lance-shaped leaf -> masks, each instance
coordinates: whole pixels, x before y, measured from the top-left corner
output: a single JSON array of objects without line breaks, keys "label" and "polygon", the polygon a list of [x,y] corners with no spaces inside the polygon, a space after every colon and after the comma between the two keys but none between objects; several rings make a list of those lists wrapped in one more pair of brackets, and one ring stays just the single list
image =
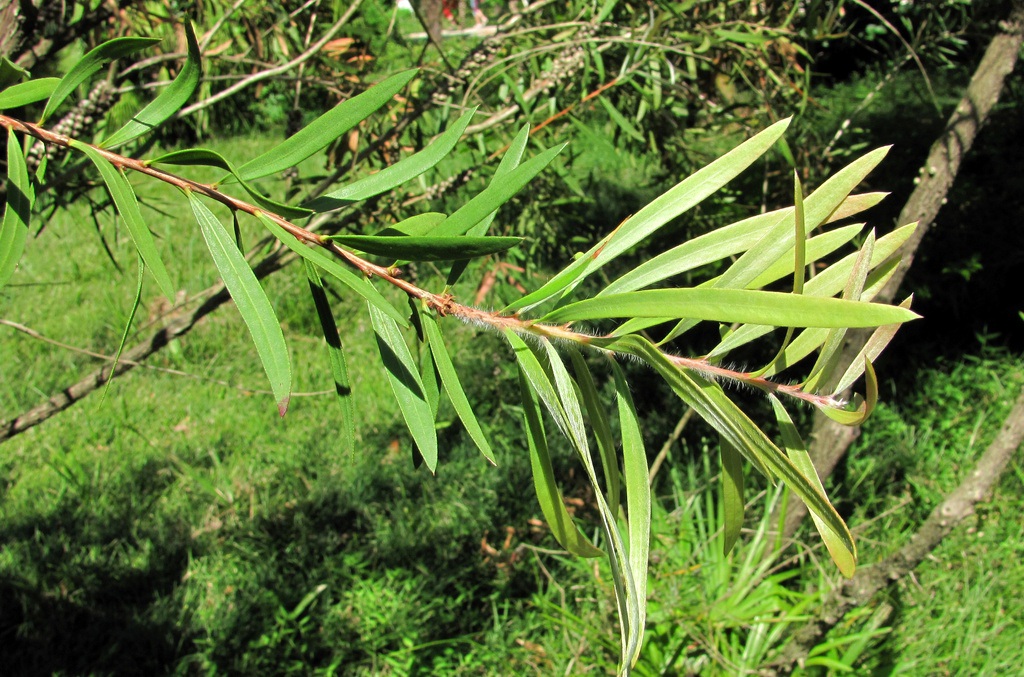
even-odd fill
[{"label": "lance-shaped leaf", "polygon": [[467,398],[437,323],[429,313],[423,312],[420,316],[425,336],[446,393],[467,432],[487,460],[493,465],[497,465],[492,450]]},{"label": "lance-shaped leaf", "polygon": [[621,486],[616,448],[609,423],[609,418],[600,399],[594,380],[586,361],[578,351],[570,348],[569,353],[573,365],[573,369],[590,425],[597,442],[605,481],[607,501],[613,513],[617,514],[620,503]]},{"label": "lance-shaped leaf", "polygon": [[195,193],[189,192],[188,197],[214,262],[252,337],[262,364],[270,382],[279,412],[282,416],[286,413],[291,392],[291,368],[289,355],[280,324],[266,294],[248,263],[235,245],[234,239]]},{"label": "lance-shaped leaf", "polygon": [[593,298],[573,303],[551,312],[541,320],[554,323],[622,317],[684,318],[730,323],[735,322],[766,325],[804,327],[870,327],[912,320],[920,316],[901,307],[832,298],[813,297],[786,293],[739,289],[690,288],[646,290]]},{"label": "lance-shaped leaf", "polygon": [[369,303],[380,310],[403,327],[407,327],[408,323],[406,319],[367,279],[356,274],[344,267],[336,258],[319,248],[307,245],[299,241],[267,215],[262,213],[257,215],[262,224],[285,245],[303,258],[315,264],[347,287],[361,296]]},{"label": "lance-shaped leaf", "polygon": [[593,545],[579,530],[565,506],[563,497],[556,484],[542,421],[539,402],[520,364],[519,377],[534,486],[542,511],[553,535],[561,546],[571,553],[581,557],[598,557],[605,553]]},{"label": "lance-shaped leaf", "polygon": [[475,237],[469,236],[449,237],[427,236],[376,236],[354,235],[333,235],[329,239],[347,247],[375,255],[412,261],[436,261],[469,259],[504,251],[521,243],[522,237]]},{"label": "lance-shaped leaf", "polygon": [[[520,164],[524,150],[529,139],[529,125],[524,125],[516,136],[503,156],[490,183],[495,183],[504,180],[506,176]],[[498,211],[492,211],[489,215],[468,229],[466,233],[471,236],[482,236],[487,232]],[[468,265],[466,260],[453,262],[446,283],[450,288],[456,284]]]},{"label": "lance-shaped leaf", "polygon": [[167,164],[179,166],[206,166],[219,168],[228,171],[241,185],[257,205],[284,218],[295,219],[307,217],[313,213],[311,210],[299,207],[294,207],[274,200],[264,195],[249,182],[241,179],[236,168],[226,159],[216,151],[200,148],[194,148],[171,152],[149,161],[147,165]]},{"label": "lance-shaped leaf", "polygon": [[439,236],[455,236],[462,235],[484,219],[514,196],[547,165],[567,144],[561,144],[545,151],[517,167],[506,175],[502,181],[492,183],[446,219],[432,234]]},{"label": "lance-shaped leaf", "polygon": [[84,153],[97,168],[112,198],[117,211],[121,216],[138,250],[165,297],[173,303],[175,294],[174,287],[157,248],[154,238],[143,218],[137,198],[128,179],[120,169],[116,168],[98,151],[87,144],[72,140],[71,147]]},{"label": "lance-shaped leaf", "polygon": [[63,77],[50,96],[38,124],[43,124],[69,95],[92,76],[112,60],[134,53],[159,42],[158,38],[121,37],[105,42],[90,51]]},{"label": "lance-shaped leaf", "polygon": [[672,364],[665,355],[646,339],[634,334],[604,343],[603,347],[617,350],[639,357],[657,371],[677,395],[764,474],[779,477],[806,503],[810,511],[816,513],[841,539],[850,552],[855,552],[852,536],[841,518],[824,495],[813,486],[793,464],[737,406],[731,401],[718,384],[709,381],[694,373],[685,371]]},{"label": "lance-shaped leaf", "polygon": [[588,276],[655,232],[664,225],[718,190],[760,157],[784,132],[791,120],[787,119],[773,125],[689,177],[653,201],[617,228],[614,232],[560,272],[538,290],[520,299],[508,307],[509,311],[526,309],[569,290]]},{"label": "lance-shaped leaf", "polygon": [[331,371],[341,409],[340,431],[342,448],[350,454],[354,452],[355,419],[351,385],[343,345],[334,319],[323,283],[316,265],[307,260],[303,260],[304,265],[311,293],[328,349]]},{"label": "lance-shaped leaf", "polygon": [[[780,401],[773,395],[769,396],[787,453],[790,459],[811,485],[824,496],[825,491],[809,454],[792,420]],[[856,550],[850,548],[847,542],[816,514],[812,512],[811,517],[832,558],[844,576],[852,577],[856,568]]]},{"label": "lance-shaped leaf", "polygon": [[724,524],[723,533],[723,542],[724,554],[728,554],[732,550],[741,532],[744,514],[744,484],[742,462],[742,454],[723,436],[720,441],[720,456],[722,469],[721,476],[723,519]]},{"label": "lance-shaped leaf", "polygon": [[475,107],[461,117],[424,149],[381,170],[312,200],[303,206],[317,212],[326,212],[343,207],[353,202],[366,199],[391,190],[434,167],[443,159],[449,155],[464,132],[476,110]]},{"label": "lance-shaped leaf", "polygon": [[60,78],[42,78],[13,85],[0,92],[0,110],[10,109],[20,107],[46,99],[51,95],[60,82]]},{"label": "lance-shaped leaf", "polygon": [[187,46],[187,58],[179,73],[167,88],[151,102],[135,115],[121,128],[103,140],[101,147],[112,148],[123,144],[155,129],[178,111],[192,96],[202,76],[202,71],[200,50],[192,24],[187,19],[184,23]]},{"label": "lance-shaped leaf", "polygon": [[108,372],[110,376],[104,385],[101,397],[101,403],[104,402],[112,383],[114,375],[124,347],[127,341],[134,319],[141,304],[142,293],[144,284],[145,263],[141,255],[138,255],[137,278],[135,297],[118,346]]},{"label": "lance-shaped leaf", "polygon": [[9,129],[7,141],[7,170],[6,203],[0,233],[0,289],[9,281],[24,251],[33,201],[33,188],[30,182],[26,164],[20,143],[13,131]]},{"label": "lance-shaped leaf", "polygon": [[392,389],[403,417],[424,462],[432,474],[437,470],[438,450],[434,416],[415,360],[398,326],[393,319],[372,304],[368,304],[371,322],[374,329],[378,348]]},{"label": "lance-shaped leaf", "polygon": [[[630,393],[628,384],[620,367],[613,362],[617,403],[623,452],[623,476],[626,493],[629,550],[628,559],[635,588],[638,615],[636,626],[641,629],[645,627],[646,613],[648,566],[650,543],[651,513],[652,509],[647,458],[637,412]],[[629,663],[634,664],[639,656],[641,645],[637,645]]]},{"label": "lance-shaped leaf", "polygon": [[[851,386],[864,371],[866,364],[873,363],[895,335],[901,324],[883,325],[876,329],[854,359],[833,390],[836,394],[841,393]],[[901,307],[909,308],[914,297],[910,296],[900,303]]]},{"label": "lance-shaped leaf", "polygon": [[277,173],[292,167],[325,148],[337,138],[371,115],[394,97],[416,74],[416,70],[410,70],[392,76],[364,92],[341,103],[280,144],[241,166],[238,171],[239,178],[247,181]]}]

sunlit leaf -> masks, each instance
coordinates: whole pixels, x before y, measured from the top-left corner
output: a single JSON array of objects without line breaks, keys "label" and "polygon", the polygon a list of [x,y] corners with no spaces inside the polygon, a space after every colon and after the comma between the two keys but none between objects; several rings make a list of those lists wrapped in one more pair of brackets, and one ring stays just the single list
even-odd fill
[{"label": "sunlit leaf", "polygon": [[591,429],[597,442],[605,481],[607,502],[615,515],[620,504],[620,484],[619,467],[615,444],[609,423],[609,419],[597,390],[594,380],[586,361],[578,350],[570,349],[569,354]]},{"label": "sunlit leaf", "polygon": [[[777,398],[773,394],[770,398],[776,419],[780,428],[781,436],[789,458],[810,484],[824,497],[825,491],[813,463],[799,434],[788,413]],[[856,550],[813,511],[811,511],[811,517],[834,561],[842,574],[848,578],[854,575],[856,567]]]},{"label": "sunlit leaf", "polygon": [[341,103],[280,144],[241,166],[237,175],[243,180],[248,181],[280,172],[295,166],[307,158],[322,150],[340,136],[368,117],[392,99],[416,74],[416,70],[409,70],[392,76],[364,92]]},{"label": "sunlit leaf", "polygon": [[151,102],[135,115],[125,125],[102,141],[101,147],[114,148],[155,129],[178,111],[187,102],[194,92],[202,76],[201,55],[192,23],[186,19],[184,26],[187,44],[187,59],[175,79]]},{"label": "sunlit leaf", "polygon": [[20,142],[13,132],[9,128],[7,142],[7,168],[6,201],[2,224],[0,228],[0,289],[6,284],[13,274],[24,251],[33,201],[33,192]]},{"label": "sunlit leaf", "polygon": [[474,107],[455,122],[424,149],[381,170],[312,200],[304,206],[317,212],[325,212],[340,208],[352,202],[362,200],[391,190],[425,172],[449,155],[471,120],[476,111]]},{"label": "sunlit leaf", "polygon": [[703,288],[645,290],[578,301],[553,311],[542,318],[544,322],[556,323],[622,317],[687,318],[723,322],[736,322],[767,325],[806,327],[866,327],[908,321],[920,317],[907,309],[887,305],[756,290]]},{"label": "sunlit leaf", "polygon": [[399,405],[400,410],[420,454],[431,473],[436,471],[438,452],[434,415],[425,395],[425,389],[414,358],[398,326],[393,319],[383,313],[376,305],[368,304],[369,311],[379,351],[393,392]]},{"label": "sunlit leaf", "polygon": [[380,310],[403,327],[407,327],[408,323],[406,319],[366,278],[356,274],[342,265],[335,257],[318,247],[311,247],[299,241],[267,215],[259,213],[258,218],[264,226],[284,244],[303,258],[315,264],[343,284]]},{"label": "sunlit leaf", "polygon": [[308,260],[303,260],[304,265],[311,293],[328,350],[332,376],[339,399],[340,407],[340,440],[342,449],[350,454],[354,453],[355,423],[354,404],[343,344],[340,337],[323,283],[316,265]]},{"label": "sunlit leaf", "polygon": [[470,437],[487,460],[493,465],[497,465],[492,450],[463,389],[455,367],[445,345],[443,337],[435,320],[429,313],[423,312],[420,316],[427,342],[434,358],[434,362],[441,377],[442,383],[455,411]]},{"label": "sunlit leaf", "polygon": [[[901,324],[893,324],[878,327],[856,356],[833,390],[837,394],[842,392],[849,388],[864,371],[865,365],[874,362],[895,335]],[[911,308],[912,296],[899,303],[900,307]]]},{"label": "sunlit leaf", "polygon": [[251,268],[235,245],[233,238],[216,217],[194,193],[189,192],[188,197],[214,262],[252,337],[267,376],[281,415],[286,414],[291,390],[291,368],[289,355],[280,324],[267,296]]},{"label": "sunlit leaf", "polygon": [[878,393],[878,387],[877,378],[871,362],[865,359],[864,370],[866,391],[864,397],[855,396],[854,401],[844,409],[838,409],[833,407],[817,406],[818,410],[833,420],[844,425],[854,426],[861,425],[869,417],[877,403]]},{"label": "sunlit leaf", "polygon": [[84,153],[97,168],[112,198],[117,211],[121,216],[138,250],[165,297],[173,303],[175,295],[175,289],[157,248],[154,238],[143,218],[138,200],[130,183],[123,171],[113,165],[98,151],[87,144],[72,140],[71,147]]},{"label": "sunlit leaf", "polygon": [[69,95],[112,60],[134,53],[161,41],[157,38],[120,37],[103,43],[85,54],[60,81],[49,98],[39,121],[42,125]]},{"label": "sunlit leaf", "polygon": [[60,78],[41,78],[13,85],[0,92],[0,110],[10,109],[20,107],[46,99],[51,95],[60,82]]}]

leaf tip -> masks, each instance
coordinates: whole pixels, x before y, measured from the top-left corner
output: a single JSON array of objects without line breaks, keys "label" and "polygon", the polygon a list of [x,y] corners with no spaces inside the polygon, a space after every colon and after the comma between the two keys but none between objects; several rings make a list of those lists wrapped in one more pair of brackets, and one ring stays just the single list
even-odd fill
[{"label": "leaf tip", "polygon": [[278,410],[280,417],[284,418],[287,412],[290,400],[290,395],[286,396],[277,403]]}]

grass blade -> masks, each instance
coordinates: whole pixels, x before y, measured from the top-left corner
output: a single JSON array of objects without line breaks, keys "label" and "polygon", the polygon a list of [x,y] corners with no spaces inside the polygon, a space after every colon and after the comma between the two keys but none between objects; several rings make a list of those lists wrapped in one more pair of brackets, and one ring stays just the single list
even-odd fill
[{"label": "grass blade", "polygon": [[234,239],[195,193],[189,192],[188,197],[214,262],[252,337],[262,364],[270,382],[279,412],[282,416],[286,413],[291,392],[291,368],[289,355],[280,324],[266,294],[248,263],[235,245]]},{"label": "grass blade", "polygon": [[428,312],[420,313],[420,317],[426,339],[433,356],[435,365],[441,377],[442,383],[452,405],[470,437],[487,460],[493,465],[497,465],[491,448],[477,420],[470,403],[463,389],[459,378],[436,321]]},{"label": "grass blade", "polygon": [[178,111],[192,96],[202,76],[202,70],[200,50],[192,23],[186,20],[184,26],[187,44],[187,55],[185,63],[170,85],[122,127],[111,135],[103,140],[100,147],[111,148],[121,145],[155,129]]},{"label": "grass blade", "polygon": [[364,92],[341,103],[278,145],[239,167],[238,176],[243,180],[248,181],[280,172],[292,167],[325,148],[336,139],[375,112],[393,98],[416,74],[416,70],[409,70],[392,76]]},{"label": "grass blade", "polygon": [[72,140],[70,146],[84,153],[97,168],[112,198],[117,211],[121,215],[137,249],[156,280],[164,296],[173,303],[175,294],[175,290],[158,250],[154,239],[143,218],[139,204],[130,182],[122,171],[112,164],[95,149],[87,144]]},{"label": "grass blade", "polygon": [[395,321],[373,304],[368,304],[371,321],[375,333],[377,344],[391,387],[404,419],[421,457],[432,474],[437,470],[438,450],[433,411],[427,399],[418,368],[408,345]]},{"label": "grass blade", "polygon": [[110,61],[139,51],[161,41],[157,38],[121,37],[105,42],[88,52],[60,81],[49,98],[38,123],[43,124],[69,95]]},{"label": "grass blade", "polygon": [[7,147],[7,168],[6,203],[0,233],[0,289],[4,286],[12,276],[23,253],[27,239],[29,221],[33,202],[33,191],[21,145],[13,130],[8,130]]},{"label": "grass blade", "polygon": [[341,426],[343,450],[347,451],[350,455],[354,453],[355,423],[354,404],[343,344],[340,337],[323,283],[316,265],[305,259],[303,262],[311,293],[328,349],[331,371],[341,409]]},{"label": "grass blade", "polygon": [[366,199],[388,191],[424,173],[450,154],[465,131],[476,110],[474,107],[461,117],[424,149],[402,160],[375,173],[314,199],[305,206],[316,212],[326,212],[343,207],[353,202]]}]

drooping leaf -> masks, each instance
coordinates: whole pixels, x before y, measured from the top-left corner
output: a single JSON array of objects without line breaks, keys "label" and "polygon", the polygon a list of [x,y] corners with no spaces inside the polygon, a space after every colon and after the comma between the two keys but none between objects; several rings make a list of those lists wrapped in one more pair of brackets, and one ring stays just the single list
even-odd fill
[{"label": "drooping leaf", "polygon": [[329,239],[347,247],[375,255],[412,261],[436,261],[470,259],[506,250],[521,243],[522,237],[473,237],[469,236],[449,237],[427,236],[389,236],[333,235]]},{"label": "drooping leaf", "polygon": [[[649,479],[649,468],[638,416],[629,390],[629,386],[620,367],[613,362],[612,366],[614,374],[623,456],[623,476],[626,493],[629,550],[628,559],[635,588],[638,615],[636,627],[641,629],[646,626],[647,588],[652,503]],[[639,644],[630,659],[630,664],[634,664],[639,656]]]},{"label": "drooping leaf", "polygon": [[173,303],[175,294],[174,286],[157,249],[155,241],[142,215],[138,200],[127,177],[98,151],[89,145],[71,139],[71,147],[84,153],[97,168],[112,198],[117,211],[121,216],[138,250],[165,297]]},{"label": "drooping leaf", "polygon": [[0,92],[0,110],[13,109],[46,99],[51,95],[60,82],[60,78],[40,78],[33,80],[13,85]]},{"label": "drooping leaf", "polygon": [[296,207],[276,201],[262,194],[251,182],[242,180],[239,176],[238,171],[231,163],[216,151],[200,148],[191,148],[168,153],[147,162],[148,165],[166,164],[180,166],[205,166],[223,169],[231,173],[257,205],[284,218],[295,219],[309,217],[313,211],[300,207]]},{"label": "drooping leaf", "polygon": [[408,321],[367,279],[354,273],[343,266],[338,260],[318,247],[311,247],[299,241],[266,214],[259,214],[258,218],[264,226],[284,244],[303,258],[315,264],[384,313],[403,327],[408,327]]},{"label": "drooping leaf", "polygon": [[235,245],[233,238],[216,217],[194,193],[189,192],[188,197],[214,262],[252,337],[278,406],[279,413],[283,416],[287,410],[291,389],[291,370],[290,359],[279,321],[267,296],[248,263]]},{"label": "drooping leaf", "polygon": [[[818,476],[817,472],[795,425],[780,401],[773,395],[769,396],[787,453],[790,459],[807,480],[822,496],[826,493]],[[829,552],[841,573],[848,578],[852,577],[856,568],[856,552],[845,539],[838,534],[812,510],[811,517]]]},{"label": "drooping leaf", "polygon": [[540,412],[539,403],[526,375],[520,366],[519,378],[534,485],[540,506],[553,535],[560,545],[572,554],[585,558],[598,557],[604,554],[601,550],[595,547],[580,531],[567,511],[562,495],[556,484]]},{"label": "drooping leaf", "polygon": [[570,349],[569,354],[590,425],[598,446],[605,481],[607,501],[613,514],[617,514],[620,503],[621,485],[616,447],[607,415],[588,365],[578,350]]},{"label": "drooping leaf", "polygon": [[134,53],[159,42],[159,38],[120,37],[103,43],[90,51],[78,61],[72,69],[63,77],[50,96],[38,123],[43,124],[73,91],[112,60]]},{"label": "drooping leaf", "polygon": [[364,92],[341,103],[280,144],[241,166],[237,175],[243,180],[248,181],[280,172],[292,167],[325,148],[337,138],[371,115],[394,97],[416,74],[416,70],[409,70],[392,76]]},{"label": "drooping leaf", "polygon": [[429,313],[423,312],[420,316],[426,338],[443,385],[456,413],[462,422],[467,432],[487,460],[493,465],[497,465],[492,450],[463,389],[457,372],[446,347],[437,323]]},{"label": "drooping leaf", "polygon": [[544,322],[556,323],[622,317],[685,318],[729,323],[734,322],[779,326],[812,327],[867,327],[908,321],[920,317],[907,309],[887,305],[756,290],[699,288],[645,290],[607,296],[601,296],[576,302],[555,310],[542,318]]},{"label": "drooping leaf", "polygon": [[435,473],[438,459],[438,450],[433,411],[425,393],[425,389],[415,360],[396,322],[373,304],[368,304],[371,321],[375,334],[378,348],[393,392],[409,431],[424,462],[431,473]]},{"label": "drooping leaf", "polygon": [[184,24],[187,46],[187,59],[178,74],[166,89],[118,130],[103,140],[100,146],[109,149],[123,144],[139,136],[154,130],[178,111],[187,102],[194,92],[202,76],[201,54],[192,23],[186,19]]},{"label": "drooping leaf", "polygon": [[20,142],[13,132],[9,128],[7,142],[7,171],[6,202],[0,233],[0,288],[6,285],[13,274],[24,251],[34,196]]},{"label": "drooping leaf", "polygon": [[351,383],[348,372],[344,349],[333,315],[323,283],[316,265],[308,260],[303,261],[310,289],[328,350],[332,376],[339,399],[341,412],[340,427],[342,449],[350,454],[354,454],[355,417]]},{"label": "drooping leaf", "polygon": [[471,120],[477,109],[473,108],[467,112],[425,148],[418,152],[377,172],[327,193],[311,201],[304,206],[316,212],[325,212],[340,208],[356,201],[363,200],[388,191],[424,173],[450,154]]},{"label": "drooping leaf", "polygon": [[742,528],[744,513],[744,484],[742,462],[742,455],[724,436],[720,441],[720,454],[722,469],[721,475],[724,553],[729,554],[739,537]]}]

